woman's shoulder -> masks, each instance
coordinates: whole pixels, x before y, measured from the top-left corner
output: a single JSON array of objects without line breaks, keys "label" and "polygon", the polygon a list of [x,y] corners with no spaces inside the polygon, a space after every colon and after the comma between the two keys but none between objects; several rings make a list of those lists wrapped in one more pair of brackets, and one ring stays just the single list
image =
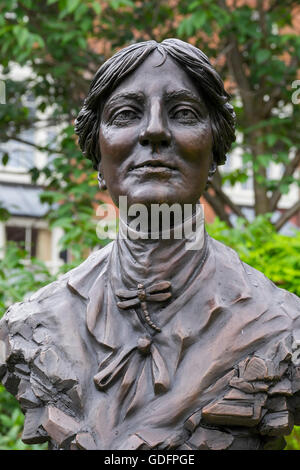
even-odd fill
[{"label": "woman's shoulder", "polygon": [[[12,342],[12,338],[18,341],[18,346],[13,349],[21,348],[20,344],[26,343],[26,348],[28,342],[32,342],[32,337],[35,330],[41,330],[40,325],[47,325],[48,330],[59,328],[63,329],[63,325],[69,320],[73,320],[80,324],[83,319],[85,310],[84,304],[90,288],[106,265],[111,246],[105,246],[104,248],[93,253],[80,265],[64,274],[54,281],[28,296],[24,300],[12,304],[7,310],[0,321],[0,350],[1,348],[1,340],[5,342],[9,341]],[[12,349],[11,344],[9,349]]]},{"label": "woman's shoulder", "polygon": [[79,265],[58,277],[58,279],[37,290],[37,291],[26,296],[24,300],[20,302],[17,302],[9,307],[3,318],[7,317],[8,315],[12,318],[27,315],[28,311],[32,312],[36,305],[39,305],[40,310],[43,302],[46,306],[47,299],[51,300],[55,297],[63,296],[67,297],[75,291],[84,298],[86,297],[89,287],[94,281],[102,270],[106,265],[111,250],[112,242],[104,247],[92,253]]},{"label": "woman's shoulder", "polygon": [[[49,399],[58,400],[63,407],[70,409],[71,397],[74,403],[73,415],[76,411],[76,403],[81,400],[77,390],[84,377],[85,372],[84,364],[93,362],[94,357],[89,354],[89,348],[85,347],[88,342],[88,333],[86,327],[86,303],[85,296],[92,283],[96,281],[107,262],[111,248],[107,246],[102,249],[93,253],[82,263],[77,267],[66,273],[57,280],[39,290],[21,302],[11,305],[0,321],[0,380],[9,392],[16,396],[24,410],[33,408],[39,410],[45,409],[43,403],[48,403]],[[43,438],[37,434],[34,438]],[[77,366],[73,367],[75,362]]]},{"label": "woman's shoulder", "polygon": [[229,271],[237,273],[237,277],[240,275],[249,287],[254,297],[261,298],[261,295],[266,301],[269,297],[270,302],[275,303],[281,307],[288,304],[291,306],[292,316],[300,316],[300,299],[297,295],[279,287],[262,272],[249,265],[241,260],[237,252],[230,247],[210,237],[210,245],[218,264],[218,270],[221,269],[225,280],[229,279]]}]

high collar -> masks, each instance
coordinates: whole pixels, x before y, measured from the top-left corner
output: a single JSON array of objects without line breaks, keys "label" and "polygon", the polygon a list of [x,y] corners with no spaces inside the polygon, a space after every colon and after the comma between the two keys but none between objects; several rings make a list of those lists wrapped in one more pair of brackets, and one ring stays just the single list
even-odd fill
[{"label": "high collar", "polygon": [[194,215],[184,220],[182,224],[176,226],[167,231],[145,233],[134,230],[120,218],[120,228],[116,242],[113,248],[110,263],[110,277],[115,289],[122,288],[135,289],[139,283],[149,286],[161,281],[171,281],[173,298],[178,296],[187,285],[191,283],[201,269],[204,259],[207,254],[207,244],[204,226],[204,216],[202,206],[199,205]]},{"label": "high collar", "polygon": [[[112,257],[117,241],[115,240],[100,250],[94,253],[83,263],[67,274],[67,284],[73,293],[81,296],[87,303],[86,309],[87,327],[98,342],[114,349],[118,345],[127,343],[133,328],[139,330],[138,324],[132,325],[127,319],[132,317],[122,315],[117,307],[116,299],[112,298],[108,293],[110,271],[112,266]],[[191,284],[176,298],[173,297],[171,302],[164,310],[164,321],[167,322],[169,317],[174,315],[184,307],[192,296],[197,294],[197,298],[201,299],[201,311],[207,310],[208,318],[216,313],[221,305],[226,307],[251,296],[251,290],[249,280],[244,268],[237,254],[231,249],[207,236],[208,248],[208,255],[202,269]],[[115,328],[121,318],[125,318],[121,328]],[[215,290],[212,285],[216,286]]]},{"label": "high collar", "polygon": [[[122,238],[118,235],[117,240],[111,242],[99,250],[94,252],[81,264],[64,275],[68,285],[72,292],[79,295],[86,300],[90,299],[94,284],[99,282],[98,279],[107,274],[111,266],[111,259],[113,251],[117,248],[117,244],[125,249],[127,243],[136,250],[140,250],[143,254],[145,250],[149,253],[152,249],[157,253],[167,251],[167,247],[172,245],[169,240],[160,239],[160,240],[145,240],[137,238],[134,243],[132,240],[124,240],[124,246]],[[199,230],[197,232],[197,245],[200,249],[205,238],[209,238],[205,232],[204,227],[203,212],[197,212]],[[185,238],[181,240],[175,240],[174,247],[185,249],[180,252],[185,255],[189,253],[191,254],[196,251],[202,251],[193,249],[189,250],[185,248],[195,248],[189,244],[192,240]],[[192,221],[191,228],[194,226],[194,217],[185,221],[188,227],[190,220]],[[122,230],[123,224],[122,219],[120,222],[120,229]],[[161,260],[159,268],[163,268]],[[176,264],[172,261],[172,267]],[[139,257],[136,254],[135,258]],[[134,258],[132,261],[135,262]]]},{"label": "high collar", "polygon": [[[170,227],[165,227],[159,231],[151,230],[146,232],[141,230],[135,230],[130,222],[129,224],[120,216],[118,239],[127,239],[133,241],[142,241],[150,243],[154,241],[159,241],[161,246],[164,247],[163,242],[170,239],[173,244],[175,240],[182,240],[185,245],[186,250],[199,250],[202,248],[204,241],[203,230],[204,232],[204,211],[201,204],[196,204],[194,213],[193,213],[174,226]],[[170,210],[171,208],[166,209]]]}]

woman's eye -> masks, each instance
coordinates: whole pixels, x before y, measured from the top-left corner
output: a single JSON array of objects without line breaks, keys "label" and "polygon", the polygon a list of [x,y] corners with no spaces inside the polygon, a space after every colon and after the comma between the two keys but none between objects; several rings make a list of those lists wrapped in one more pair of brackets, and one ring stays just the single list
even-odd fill
[{"label": "woman's eye", "polygon": [[115,124],[119,124],[126,123],[126,122],[134,120],[138,118],[138,114],[135,111],[131,110],[127,109],[129,110],[125,110],[121,111],[114,115],[112,122]]},{"label": "woman's eye", "polygon": [[196,113],[192,110],[188,108],[184,108],[175,111],[172,116],[174,120],[175,119],[179,121],[186,122],[194,121],[192,122],[194,122],[199,120]]}]

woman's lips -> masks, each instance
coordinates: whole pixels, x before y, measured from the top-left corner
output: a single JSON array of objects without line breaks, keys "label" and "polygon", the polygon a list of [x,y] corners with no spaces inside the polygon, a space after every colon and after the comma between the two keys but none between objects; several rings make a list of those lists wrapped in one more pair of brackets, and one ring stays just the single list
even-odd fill
[{"label": "woman's lips", "polygon": [[130,170],[130,173],[137,173],[141,174],[148,173],[154,174],[163,173],[170,173],[168,174],[175,172],[176,170],[169,167],[163,166],[141,166],[143,167],[134,168]]},{"label": "woman's lips", "polygon": [[175,171],[177,171],[177,169],[171,165],[160,160],[153,160],[149,161],[144,161],[129,169],[130,172],[139,173],[149,173],[153,174],[162,173],[171,173]]}]

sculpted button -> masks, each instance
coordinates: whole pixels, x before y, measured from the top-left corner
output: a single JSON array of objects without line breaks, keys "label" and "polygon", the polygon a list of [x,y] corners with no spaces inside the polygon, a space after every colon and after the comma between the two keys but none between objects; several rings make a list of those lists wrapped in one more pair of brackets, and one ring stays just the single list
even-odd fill
[{"label": "sculpted button", "polygon": [[147,336],[143,337],[140,337],[138,340],[137,349],[143,354],[148,354],[150,351],[152,340]]}]

